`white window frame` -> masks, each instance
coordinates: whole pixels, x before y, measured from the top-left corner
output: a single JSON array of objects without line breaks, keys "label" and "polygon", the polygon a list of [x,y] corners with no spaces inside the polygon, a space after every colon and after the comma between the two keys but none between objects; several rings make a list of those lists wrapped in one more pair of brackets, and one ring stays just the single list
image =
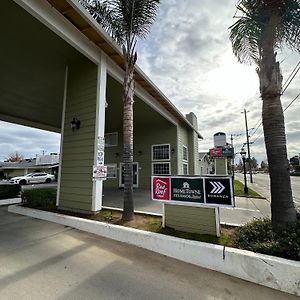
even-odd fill
[{"label": "white window frame", "polygon": [[[189,175],[189,166],[187,162],[184,162],[183,165],[183,175],[188,175]],[[185,174],[184,173],[184,166],[187,166],[187,173]]]},{"label": "white window frame", "polygon": [[[134,189],[139,187],[139,163],[137,162],[133,162],[133,165],[136,165],[136,177],[137,179],[136,184],[133,184]],[[122,171],[124,163],[120,163],[119,172],[119,187],[124,187],[124,184],[122,184]],[[133,175],[134,177],[134,174]]]},{"label": "white window frame", "polygon": [[[111,132],[109,133],[105,133],[104,137],[105,147],[106,148],[113,147],[117,147],[118,145],[119,138],[118,133],[119,132]],[[116,137],[117,143],[114,145],[107,145],[105,139],[107,135],[116,135]]]},{"label": "white window frame", "polygon": [[[155,144],[151,145],[151,160],[155,162],[166,161],[170,161],[171,159],[171,145],[166,143],[167,144]],[[153,150],[155,146],[168,146],[169,148],[169,158],[167,159],[154,159],[153,156],[154,152]]]},{"label": "white window frame", "polygon": [[[114,177],[109,177],[107,176],[108,179],[117,179],[118,177],[118,165],[116,164],[107,164],[107,168],[110,167],[114,167],[116,170],[116,176]],[[108,176],[108,173],[107,174]]]},{"label": "white window frame", "polygon": [[[152,165],[152,175],[157,176],[161,175],[162,176],[167,175],[171,175],[171,164],[170,162],[160,161],[155,161],[157,162],[153,162]],[[169,174],[154,174],[154,165],[158,165],[156,164],[168,164],[169,166]]]},{"label": "white window frame", "polygon": [[[188,147],[185,145],[183,145],[182,148],[182,159],[184,162],[188,162],[189,158],[188,151]],[[185,161],[184,156],[184,149],[183,151],[184,147],[186,150],[186,154],[187,158]]]}]

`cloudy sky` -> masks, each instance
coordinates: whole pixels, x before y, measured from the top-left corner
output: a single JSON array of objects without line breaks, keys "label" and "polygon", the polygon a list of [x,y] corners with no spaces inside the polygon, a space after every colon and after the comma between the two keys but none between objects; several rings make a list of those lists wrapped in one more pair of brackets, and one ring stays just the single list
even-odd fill
[{"label": "cloudy sky", "polygon": [[[192,111],[198,116],[199,130],[205,138],[200,143],[200,151],[206,151],[213,146],[213,134],[219,131],[225,131],[229,139],[230,134],[240,135],[235,138],[236,151],[240,150],[242,144],[245,140],[244,118],[242,112],[245,107],[249,111],[248,118],[249,128],[255,127],[261,122],[261,102],[258,91],[258,79],[254,66],[240,65],[232,53],[228,28],[234,21],[235,7],[236,1],[232,0],[213,1],[209,0],[169,0],[162,1],[157,19],[147,40],[140,42],[138,46],[139,54],[138,64],[151,79],[172,102],[185,114]],[[0,160],[5,159],[9,153],[17,150],[29,157],[46,150],[48,152],[59,152],[59,135],[57,134],[0,122]],[[300,152],[300,98],[285,113],[286,128],[288,143],[288,153],[290,157]],[[290,73],[300,59],[300,54],[291,53],[286,49],[282,49],[279,53],[278,59],[282,62],[282,70],[285,80]],[[254,129],[250,134],[254,143],[251,148],[252,155],[261,160],[266,158],[261,126],[253,135]],[[300,71],[282,98],[284,108],[300,93]]]}]

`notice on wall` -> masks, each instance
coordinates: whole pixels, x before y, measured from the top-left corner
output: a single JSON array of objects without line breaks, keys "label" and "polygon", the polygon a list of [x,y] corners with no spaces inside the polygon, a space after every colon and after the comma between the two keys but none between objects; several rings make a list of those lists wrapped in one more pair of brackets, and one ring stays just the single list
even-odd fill
[{"label": "notice on wall", "polygon": [[222,177],[213,176],[209,177],[201,177],[167,176],[152,176],[151,188],[152,200],[171,203],[185,204],[195,206],[234,207],[234,199],[232,183],[232,176]]}]

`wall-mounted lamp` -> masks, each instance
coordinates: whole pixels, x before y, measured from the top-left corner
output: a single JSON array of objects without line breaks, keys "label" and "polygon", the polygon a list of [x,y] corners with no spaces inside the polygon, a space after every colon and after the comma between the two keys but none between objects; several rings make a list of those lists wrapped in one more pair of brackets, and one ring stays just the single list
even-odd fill
[{"label": "wall-mounted lamp", "polygon": [[171,150],[172,155],[173,154],[175,153],[175,149],[173,147]]},{"label": "wall-mounted lamp", "polygon": [[80,128],[80,124],[81,124],[80,120],[79,120],[74,117],[72,121],[70,122],[71,126],[71,128],[74,132],[74,130],[78,130]]},{"label": "wall-mounted lamp", "polygon": [[117,158],[121,155],[119,153],[115,153],[115,157]]},{"label": "wall-mounted lamp", "polygon": [[142,155],[142,151],[138,151],[138,155],[141,156]]}]

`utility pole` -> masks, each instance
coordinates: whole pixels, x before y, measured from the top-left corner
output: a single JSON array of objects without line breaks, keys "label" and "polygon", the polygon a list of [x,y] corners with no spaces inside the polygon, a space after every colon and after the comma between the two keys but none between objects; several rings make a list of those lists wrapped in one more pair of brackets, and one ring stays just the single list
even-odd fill
[{"label": "utility pole", "polygon": [[245,108],[243,113],[242,111],[243,114],[244,112],[245,118],[246,134],[247,142],[248,158],[249,170],[250,178],[250,182],[253,183],[252,173],[251,162],[250,147],[249,138],[249,134],[247,118],[247,112]]}]

